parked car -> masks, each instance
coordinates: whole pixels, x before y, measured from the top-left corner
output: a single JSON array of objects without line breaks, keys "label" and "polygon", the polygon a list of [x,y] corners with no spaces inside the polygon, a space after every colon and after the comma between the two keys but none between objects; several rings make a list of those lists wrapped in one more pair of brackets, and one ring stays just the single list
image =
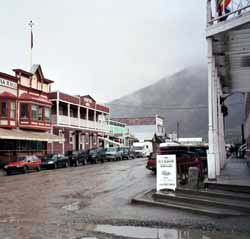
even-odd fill
[{"label": "parked car", "polygon": [[120,150],[122,155],[122,159],[128,159],[128,160],[133,158],[133,154],[134,155],[129,147],[121,147]]},{"label": "parked car", "polygon": [[11,175],[13,173],[20,172],[25,173],[29,171],[30,170],[35,170],[40,171],[41,165],[41,160],[35,155],[31,155],[27,156],[19,156],[17,157],[15,162],[11,162],[4,166],[4,170],[5,170],[7,175]]},{"label": "parked car", "polygon": [[105,163],[104,162],[106,158],[105,149],[101,148],[96,148],[94,149],[90,149],[88,153],[88,161],[91,163],[95,163],[95,164],[99,162]]},{"label": "parked car", "polygon": [[51,168],[55,169],[61,167],[68,167],[69,165],[69,161],[68,157],[62,154],[51,154],[44,156],[42,159],[41,168],[47,169],[45,168]]},{"label": "parked car", "polygon": [[120,148],[116,147],[109,147],[111,148],[106,148],[106,158],[108,161],[121,160],[122,160],[122,150],[121,152]]},{"label": "parked car", "polygon": [[84,151],[68,151],[64,154],[68,157],[70,166],[74,166],[76,167],[80,165],[80,164],[85,165],[87,164],[88,154],[88,152],[83,150]]}]

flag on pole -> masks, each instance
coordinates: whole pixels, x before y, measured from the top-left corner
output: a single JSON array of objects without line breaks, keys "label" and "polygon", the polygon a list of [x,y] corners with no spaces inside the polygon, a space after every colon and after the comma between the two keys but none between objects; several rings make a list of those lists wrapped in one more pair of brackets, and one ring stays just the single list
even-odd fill
[{"label": "flag on pole", "polygon": [[33,49],[33,33],[31,29],[31,49]]},{"label": "flag on pole", "polygon": [[224,12],[228,5],[230,4],[231,0],[218,0],[217,2],[217,6],[218,12],[222,12],[220,13]]}]

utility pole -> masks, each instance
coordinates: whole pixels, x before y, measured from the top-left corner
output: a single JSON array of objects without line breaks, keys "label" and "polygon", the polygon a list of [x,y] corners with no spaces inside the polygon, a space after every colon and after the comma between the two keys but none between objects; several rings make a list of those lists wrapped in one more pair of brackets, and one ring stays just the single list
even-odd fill
[{"label": "utility pole", "polygon": [[32,56],[33,42],[33,33],[32,29],[34,24],[32,20],[31,20],[28,25],[30,26],[30,35],[31,33],[30,38],[30,70],[32,66]]},{"label": "utility pole", "polygon": [[180,124],[178,120],[177,122],[177,140],[178,140],[180,135],[179,134],[179,126]]}]

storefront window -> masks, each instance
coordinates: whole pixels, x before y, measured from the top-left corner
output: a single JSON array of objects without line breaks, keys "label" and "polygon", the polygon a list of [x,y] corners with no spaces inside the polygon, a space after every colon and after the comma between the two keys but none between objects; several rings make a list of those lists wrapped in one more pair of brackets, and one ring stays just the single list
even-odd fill
[{"label": "storefront window", "polygon": [[10,104],[10,118],[13,119],[15,118],[16,110],[16,103],[13,101],[11,101]]},{"label": "storefront window", "polygon": [[41,121],[43,120],[43,107],[39,107],[38,114],[38,120]]},{"label": "storefront window", "polygon": [[21,103],[20,106],[20,118],[23,119],[27,119],[28,117],[28,104],[24,103]]},{"label": "storefront window", "polygon": [[46,122],[50,122],[51,115],[51,111],[50,108],[45,108],[45,120]]},{"label": "storefront window", "polygon": [[3,117],[7,117],[7,102],[3,101],[2,101],[0,105],[0,116]]},{"label": "storefront window", "polygon": [[32,118],[33,120],[37,120],[38,118],[38,106],[36,105],[32,105]]}]

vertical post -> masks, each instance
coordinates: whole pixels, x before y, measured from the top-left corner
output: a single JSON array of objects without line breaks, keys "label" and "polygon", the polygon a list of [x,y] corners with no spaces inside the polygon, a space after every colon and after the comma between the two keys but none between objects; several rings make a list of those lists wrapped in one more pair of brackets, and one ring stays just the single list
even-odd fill
[{"label": "vertical post", "polygon": [[211,25],[211,23],[209,23],[212,19],[212,13],[211,4],[211,0],[207,0],[207,25]]},{"label": "vertical post", "polygon": [[68,114],[68,125],[70,125],[70,103],[67,104]]},{"label": "vertical post", "polygon": [[208,107],[208,138],[209,148],[207,153],[208,173],[208,179],[211,180],[215,180],[216,178],[216,165],[214,147],[214,143],[213,126],[214,128],[213,121],[213,112],[214,114],[213,107],[213,94],[214,74],[214,59],[212,53],[212,38],[207,38],[208,56]]},{"label": "vertical post", "polygon": [[87,122],[86,120],[87,124],[86,126],[88,127],[89,123],[89,110],[90,109],[86,108],[86,118]]},{"label": "vertical post", "polygon": [[32,66],[32,56],[33,42],[33,33],[32,29],[34,24],[32,20],[31,20],[28,25],[30,26],[30,35],[31,33],[30,37],[31,35],[30,42],[30,70]]},{"label": "vertical post", "polygon": [[80,129],[80,106],[76,106],[78,107],[77,109],[78,111],[77,110],[78,122],[78,126]]},{"label": "vertical post", "polygon": [[59,116],[60,118],[59,113],[60,110],[59,105],[59,91],[57,91],[56,106],[56,125],[60,124],[59,123]]}]

